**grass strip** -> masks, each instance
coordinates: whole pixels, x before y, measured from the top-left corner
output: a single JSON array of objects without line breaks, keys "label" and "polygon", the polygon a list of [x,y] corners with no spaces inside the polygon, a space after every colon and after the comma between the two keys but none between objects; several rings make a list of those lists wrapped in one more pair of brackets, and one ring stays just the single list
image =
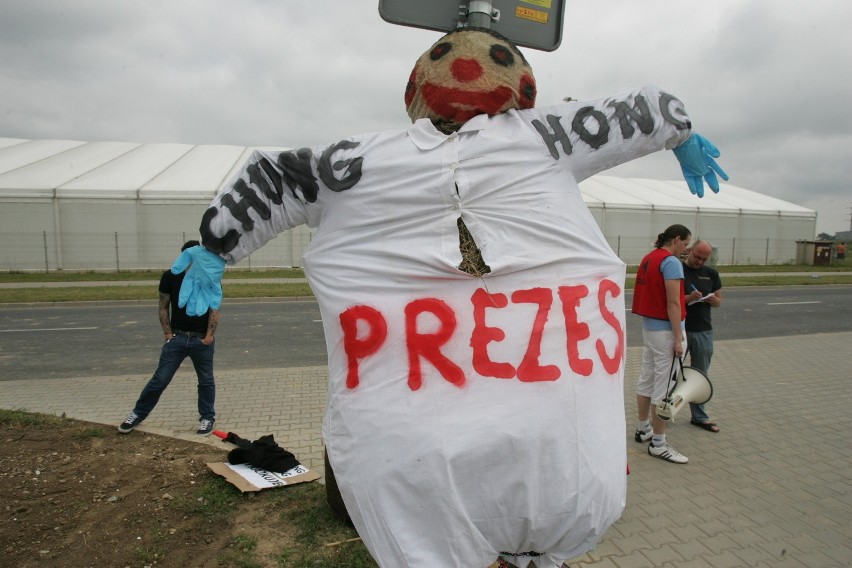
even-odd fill
[{"label": "grass strip", "polygon": [[34,413],[20,410],[14,410],[0,409],[0,426],[12,426],[19,427],[24,426],[29,427],[58,425],[67,419],[58,416],[38,413]]},{"label": "grass strip", "polygon": [[[46,303],[96,301],[146,301],[157,302],[157,286],[143,285],[123,286],[52,287],[48,288],[9,288],[0,290],[0,303]],[[225,300],[240,298],[272,298],[313,296],[312,291],[307,283],[281,284],[226,284],[222,287]]]},{"label": "grass strip", "polygon": [[[49,288],[8,288],[0,290],[0,304],[21,303],[54,303],[96,301],[158,301],[156,288],[149,285],[129,285],[125,286],[55,287]],[[747,286],[843,285],[852,285],[852,276],[844,275],[823,275],[816,277],[808,274],[783,275],[727,276],[723,278],[723,288]],[[313,297],[313,293],[307,283],[292,283],[230,284],[224,283],[224,299]],[[629,274],[626,280],[626,289],[632,289],[635,275]]]},{"label": "grass strip", "polygon": [[[158,281],[164,270],[141,270],[139,271],[69,271],[35,272],[0,272],[0,283],[70,282],[129,281]],[[225,282],[230,279],[298,278],[305,278],[303,269],[289,269],[249,270],[238,269],[226,270],[223,278]]]}]

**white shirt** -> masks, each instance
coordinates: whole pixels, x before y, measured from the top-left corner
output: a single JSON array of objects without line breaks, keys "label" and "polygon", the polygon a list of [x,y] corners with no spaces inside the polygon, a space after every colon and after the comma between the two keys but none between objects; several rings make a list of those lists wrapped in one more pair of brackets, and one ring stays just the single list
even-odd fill
[{"label": "white shirt", "polygon": [[[355,136],[341,143],[284,153],[256,152],[212,204],[201,227],[205,246],[230,231],[232,247],[218,244],[228,262],[237,262],[285,229],[304,223],[318,229],[303,259],[306,272],[321,309],[329,357],[329,398],[322,433],[347,509],[362,539],[381,566],[488,566],[500,552],[541,552],[538,567],[555,566],[590,549],[623,511],[626,493],[626,457],[623,401],[624,341],[624,264],[612,251],[582,199],[577,183],[596,173],[654,151],[679,145],[689,136],[689,123],[680,101],[652,87],[612,98],[475,117],[451,136],[438,132],[428,120],[419,120],[407,129]],[[480,279],[461,272],[457,218],[462,217],[491,271]]]}]

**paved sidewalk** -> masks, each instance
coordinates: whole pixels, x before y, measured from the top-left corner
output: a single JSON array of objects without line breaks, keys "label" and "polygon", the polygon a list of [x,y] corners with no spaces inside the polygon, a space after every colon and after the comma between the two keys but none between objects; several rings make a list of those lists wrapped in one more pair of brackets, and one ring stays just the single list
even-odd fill
[{"label": "paved sidewalk", "polygon": [[[691,459],[688,465],[670,464],[648,456],[645,445],[631,440],[636,418],[633,385],[640,366],[641,348],[628,348],[625,396],[629,464],[628,501],[624,515],[605,536],[596,551],[570,562],[571,566],[591,566],[603,568],[770,567],[827,568],[852,566],[852,370],[849,360],[852,332],[718,342],[710,375],[716,392],[707,409],[722,429],[717,435],[689,425],[688,411],[682,412],[669,432],[669,441]],[[322,367],[221,372],[217,374],[217,427],[250,438],[270,433],[309,467],[323,472],[321,426],[326,393],[326,369]],[[112,425],[117,424],[130,408],[148,377],[119,376],[0,382],[0,407],[52,413]],[[195,441],[195,378],[191,370],[180,371],[151,416],[139,429]],[[223,444],[212,436],[202,443]]]}]

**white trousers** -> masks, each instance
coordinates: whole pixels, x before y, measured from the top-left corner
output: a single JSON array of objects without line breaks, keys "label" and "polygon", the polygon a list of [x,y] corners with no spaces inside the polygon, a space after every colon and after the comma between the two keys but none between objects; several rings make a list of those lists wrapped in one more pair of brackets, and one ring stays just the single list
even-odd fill
[{"label": "white trousers", "polygon": [[[642,363],[642,369],[636,387],[636,395],[650,397],[652,405],[658,405],[666,396],[667,392],[670,387],[675,368],[673,364],[674,358],[674,340],[670,330],[652,331],[643,329],[643,341],[644,345]],[[682,331],[683,344],[685,345],[685,335]]]}]

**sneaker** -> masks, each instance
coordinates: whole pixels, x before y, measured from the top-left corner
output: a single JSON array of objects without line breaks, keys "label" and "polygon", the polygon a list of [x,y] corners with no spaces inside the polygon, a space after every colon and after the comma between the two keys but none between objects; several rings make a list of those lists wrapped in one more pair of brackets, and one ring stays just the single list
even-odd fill
[{"label": "sneaker", "polygon": [[648,451],[649,455],[660,458],[673,463],[684,464],[688,463],[688,458],[677,451],[670,444],[666,443],[661,446],[654,446],[653,444],[649,444]]},{"label": "sneaker", "polygon": [[653,430],[649,428],[649,429],[644,431],[639,429],[636,430],[634,437],[635,441],[640,443],[642,442],[646,442],[653,437]]},{"label": "sneaker", "polygon": [[122,423],[118,427],[118,432],[125,434],[131,432],[142,421],[135,412],[131,411]]},{"label": "sneaker", "polygon": [[197,435],[206,436],[210,435],[213,430],[215,420],[201,419],[198,430],[196,432]]}]

